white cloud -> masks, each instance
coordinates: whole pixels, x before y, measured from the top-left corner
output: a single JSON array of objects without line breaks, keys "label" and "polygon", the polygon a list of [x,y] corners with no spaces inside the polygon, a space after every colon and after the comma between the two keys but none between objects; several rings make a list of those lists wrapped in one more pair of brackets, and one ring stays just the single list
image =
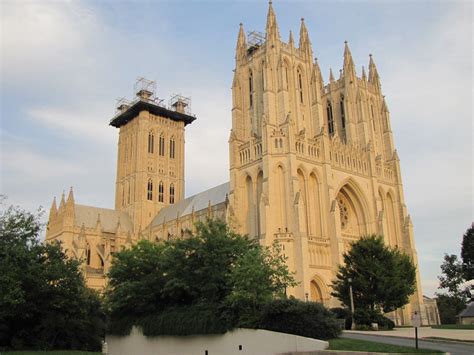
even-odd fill
[{"label": "white cloud", "polygon": [[116,139],[116,133],[111,127],[107,126],[106,121],[102,118],[107,117],[107,112],[95,112],[90,109],[87,110],[83,108],[82,112],[74,109],[52,108],[34,108],[28,110],[27,113],[37,124],[51,129],[57,131],[62,135],[70,138],[74,137],[84,139],[90,139],[94,140],[96,144],[106,144],[110,145],[114,143]]}]

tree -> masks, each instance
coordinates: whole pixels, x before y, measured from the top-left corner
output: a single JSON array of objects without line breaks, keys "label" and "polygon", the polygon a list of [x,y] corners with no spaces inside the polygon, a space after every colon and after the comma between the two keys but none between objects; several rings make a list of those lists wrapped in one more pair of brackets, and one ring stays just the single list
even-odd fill
[{"label": "tree", "polygon": [[[217,220],[210,220],[205,223],[197,223],[195,234],[189,233],[183,238],[157,242],[140,241],[129,250],[122,251],[115,254],[109,274],[109,287],[106,292],[107,308],[110,318],[110,332],[115,333],[127,333],[132,324],[138,324],[143,320],[144,324],[168,324],[178,318],[186,320],[212,317],[204,326],[199,322],[200,333],[226,331],[229,324],[222,320],[222,327],[216,326],[216,314],[222,319],[226,317],[225,310],[233,305],[249,301],[259,304],[284,293],[286,288],[295,284],[293,277],[289,272],[283,258],[277,255],[279,250],[269,250],[262,246],[255,240],[232,232],[225,223]],[[197,329],[196,321],[186,329],[175,329],[182,334],[188,334]],[[168,332],[172,327],[159,327],[159,332],[165,328]],[[144,319],[154,317],[151,322]]]},{"label": "tree", "polygon": [[462,288],[462,284],[464,283],[463,272],[463,267],[462,262],[458,260],[457,256],[453,254],[451,255],[445,254],[443,264],[441,265],[442,275],[437,277],[440,281],[439,288],[442,289],[447,289],[449,295],[454,297],[465,298],[465,292]]},{"label": "tree", "polygon": [[456,317],[465,307],[467,303],[469,295],[468,288],[463,287],[464,279],[464,273],[465,269],[463,264],[456,255],[452,254],[452,255],[445,254],[443,264],[441,265],[442,275],[438,276],[439,282],[439,289],[445,289],[448,291],[444,294],[436,293],[436,298],[441,324],[452,324],[456,322]]},{"label": "tree", "polygon": [[79,262],[66,257],[59,244],[41,244],[38,237],[42,227],[40,222],[41,212],[35,214],[27,212],[17,207],[11,207],[0,213],[0,347],[19,349],[25,348],[48,349],[72,349],[99,350],[104,328],[102,314],[98,295],[85,287],[84,281],[79,269]]},{"label": "tree", "polygon": [[352,279],[352,284],[355,309],[364,309],[370,311],[378,311],[389,312],[401,307],[409,302],[409,296],[415,293],[416,269],[410,257],[397,249],[392,249],[384,245],[382,237],[373,235],[364,237],[352,244],[351,249],[343,255],[344,265],[340,266],[334,282],[332,295],[336,297],[348,308],[350,304],[349,285],[349,279]]},{"label": "tree", "polygon": [[463,276],[466,281],[473,280],[474,278],[474,223],[466,232],[463,236],[462,247],[461,252],[462,264]]},{"label": "tree", "polygon": [[466,306],[465,300],[459,297],[446,294],[436,294],[436,301],[438,308],[440,319],[441,324],[455,324],[457,320],[456,317]]}]

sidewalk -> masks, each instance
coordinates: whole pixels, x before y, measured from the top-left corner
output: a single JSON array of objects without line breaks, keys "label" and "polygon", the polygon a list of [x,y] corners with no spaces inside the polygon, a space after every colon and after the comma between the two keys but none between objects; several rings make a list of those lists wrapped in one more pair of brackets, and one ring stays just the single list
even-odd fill
[{"label": "sidewalk", "polygon": [[[437,338],[450,339],[454,341],[474,341],[474,331],[470,330],[442,329],[433,329],[430,327],[419,327],[418,330],[418,339],[427,338]],[[391,331],[359,331],[347,330],[343,333],[361,334],[377,336],[402,337],[403,338],[415,338],[415,328],[396,328]]]}]

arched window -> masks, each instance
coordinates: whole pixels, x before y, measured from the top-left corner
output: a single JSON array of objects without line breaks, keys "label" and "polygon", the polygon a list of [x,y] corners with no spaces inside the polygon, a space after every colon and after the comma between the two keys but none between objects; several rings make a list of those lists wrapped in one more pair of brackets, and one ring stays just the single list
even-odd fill
[{"label": "arched window", "polygon": [[288,76],[288,68],[286,64],[285,65],[285,71],[286,87],[287,91],[289,87],[288,85],[289,81]]},{"label": "arched window", "polygon": [[252,71],[250,71],[249,78],[249,104],[252,109],[253,106],[253,76]]},{"label": "arched window", "polygon": [[346,122],[345,119],[345,115],[344,100],[344,96],[342,96],[341,99],[340,103],[341,119],[341,124],[343,129],[345,129]]},{"label": "arched window", "polygon": [[173,159],[175,158],[175,141],[173,136],[170,140],[170,158]]},{"label": "arched window", "polygon": [[303,103],[303,82],[302,75],[300,71],[298,71],[298,88],[300,96],[300,103]]},{"label": "arched window", "polygon": [[332,106],[330,102],[328,102],[327,107],[327,113],[328,127],[328,131],[330,135],[333,135],[334,133],[334,124],[333,115]]},{"label": "arched window", "polygon": [[148,180],[147,191],[147,200],[152,201],[153,199],[153,183],[151,179]]},{"label": "arched window", "polygon": [[174,204],[175,200],[175,193],[174,184],[171,184],[170,187],[170,204]]},{"label": "arched window", "polygon": [[151,155],[154,151],[154,135],[152,131],[150,131],[148,137],[148,153],[151,153]]},{"label": "arched window", "polygon": [[160,181],[159,186],[159,190],[158,201],[160,202],[164,202],[164,186],[162,181]]},{"label": "arched window", "polygon": [[371,114],[373,127],[374,131],[376,131],[375,118],[374,113],[374,109],[372,103],[371,106]]},{"label": "arched window", "polygon": [[165,140],[164,135],[160,135],[159,142],[159,154],[160,156],[164,156],[165,148]]}]

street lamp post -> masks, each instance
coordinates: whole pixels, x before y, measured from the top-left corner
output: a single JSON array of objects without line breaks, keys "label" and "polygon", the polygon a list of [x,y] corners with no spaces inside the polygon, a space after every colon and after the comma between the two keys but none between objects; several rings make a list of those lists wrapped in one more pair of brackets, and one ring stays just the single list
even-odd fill
[{"label": "street lamp post", "polygon": [[354,304],[352,286],[352,278],[348,278],[349,286],[350,297],[351,309],[351,320],[352,318],[351,330],[355,330],[354,312]]}]

